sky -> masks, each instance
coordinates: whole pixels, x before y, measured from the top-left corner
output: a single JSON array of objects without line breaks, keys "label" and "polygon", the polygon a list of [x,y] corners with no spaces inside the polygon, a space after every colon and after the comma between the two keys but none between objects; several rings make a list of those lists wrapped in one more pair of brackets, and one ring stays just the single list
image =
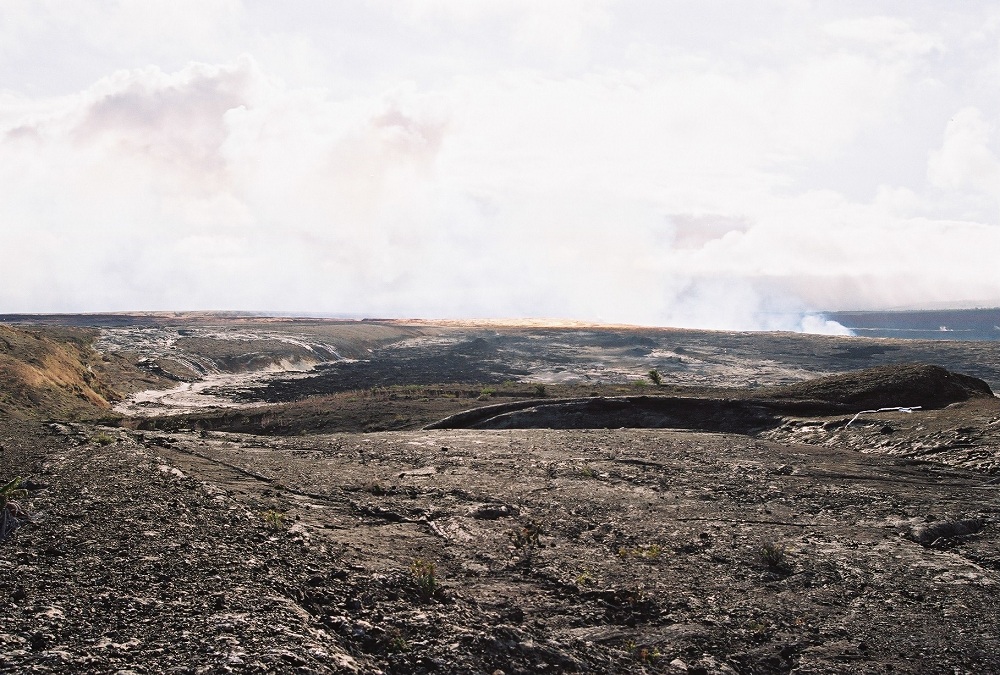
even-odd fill
[{"label": "sky", "polygon": [[255,310],[407,318],[547,317],[648,325],[839,332],[823,310],[1000,306],[1000,5],[991,1],[621,0],[0,0],[0,312],[88,312],[142,310]]}]

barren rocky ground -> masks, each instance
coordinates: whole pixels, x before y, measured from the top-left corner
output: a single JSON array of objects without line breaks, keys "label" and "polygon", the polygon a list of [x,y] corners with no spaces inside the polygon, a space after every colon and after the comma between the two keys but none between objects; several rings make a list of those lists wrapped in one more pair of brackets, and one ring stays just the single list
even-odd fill
[{"label": "barren rocky ground", "polygon": [[[884,411],[855,417],[831,402],[895,372],[889,394],[918,394],[916,371],[893,369],[795,390],[769,388],[899,359],[937,363],[997,386],[998,343],[954,343],[930,344],[893,341],[672,332],[493,330],[419,326],[366,329],[364,360],[338,362],[297,379],[264,379],[217,392],[233,405],[253,401],[253,408],[189,409],[182,417],[123,418],[95,405],[91,418],[68,419],[23,403],[31,388],[9,395],[0,424],[0,480],[21,475],[28,490],[16,500],[32,519],[0,543],[0,672],[591,673],[1000,673],[998,617],[1000,401],[988,395],[942,401],[901,400],[893,405],[923,407],[912,412]],[[668,428],[421,428],[462,410],[505,401],[544,413],[552,399],[620,401],[696,399],[743,407],[781,400],[783,390],[814,406],[784,412],[764,429],[692,430],[698,420]],[[122,343],[91,370],[125,395],[130,376],[175,387],[182,372],[155,375],[140,360],[169,354],[133,355]],[[164,349],[198,350],[212,369],[238,348],[238,338],[215,343],[165,341]],[[652,366],[665,373],[666,387],[638,384]],[[433,379],[435,350],[442,351],[440,379]],[[342,326],[340,350],[354,345]],[[288,355],[271,341],[276,362]]]}]

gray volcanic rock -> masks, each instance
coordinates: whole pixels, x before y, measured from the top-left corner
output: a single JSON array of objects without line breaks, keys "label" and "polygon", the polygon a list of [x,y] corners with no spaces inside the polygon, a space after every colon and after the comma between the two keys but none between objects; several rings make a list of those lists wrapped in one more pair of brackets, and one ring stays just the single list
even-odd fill
[{"label": "gray volcanic rock", "polygon": [[985,523],[979,519],[968,519],[966,520],[944,520],[923,524],[913,527],[908,531],[907,536],[914,541],[924,546],[931,546],[940,540],[951,539],[973,535],[981,531]]},{"label": "gray volcanic rock", "polygon": [[18,428],[0,425],[3,466],[45,478],[24,504],[37,520],[0,545],[0,607],[0,672],[384,673],[711,673],[727,674],[997,672],[996,589],[1000,581],[997,492],[977,473],[962,470],[928,473],[922,464],[835,447],[769,443],[745,436],[665,430],[451,430],[271,437],[242,434],[135,432],[76,424]]}]

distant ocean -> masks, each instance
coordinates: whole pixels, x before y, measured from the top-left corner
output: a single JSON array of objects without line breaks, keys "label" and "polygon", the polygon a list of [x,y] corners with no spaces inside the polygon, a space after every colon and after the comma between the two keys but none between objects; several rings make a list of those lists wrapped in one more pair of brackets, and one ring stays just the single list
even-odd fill
[{"label": "distant ocean", "polygon": [[836,321],[850,330],[857,336],[914,339],[1000,341],[1000,308],[987,309],[898,311],[874,312],[867,311],[847,312],[823,312],[826,318]]}]

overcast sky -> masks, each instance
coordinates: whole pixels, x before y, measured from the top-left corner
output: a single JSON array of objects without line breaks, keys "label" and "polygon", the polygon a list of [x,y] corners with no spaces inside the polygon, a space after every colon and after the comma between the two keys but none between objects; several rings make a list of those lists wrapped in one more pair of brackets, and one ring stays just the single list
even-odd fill
[{"label": "overcast sky", "polygon": [[700,327],[824,329],[818,310],[1000,305],[1000,5],[993,1],[623,0],[152,0],[136,1],[0,0],[0,313],[178,309],[276,310],[401,317],[550,317]]}]

